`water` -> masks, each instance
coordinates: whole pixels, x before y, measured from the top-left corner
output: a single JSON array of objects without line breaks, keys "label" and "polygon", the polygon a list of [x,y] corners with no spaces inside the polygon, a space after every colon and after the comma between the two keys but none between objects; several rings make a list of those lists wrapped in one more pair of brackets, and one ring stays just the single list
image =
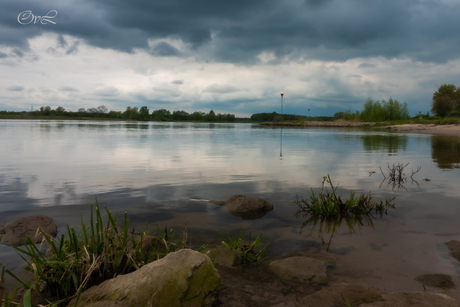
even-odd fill
[{"label": "water", "polygon": [[[274,258],[286,252],[299,252],[323,248],[317,229],[310,234],[311,226],[306,226],[299,236],[299,227],[303,221],[292,217],[296,211],[294,197],[307,198],[311,195],[310,187],[319,192],[323,176],[329,174],[335,184],[339,184],[338,194],[348,195],[352,189],[364,194],[371,191],[374,201],[395,197],[396,209],[373,221],[374,229],[365,225],[351,235],[343,224],[333,236],[329,251],[337,260],[338,266],[330,271],[331,282],[363,282],[390,291],[423,291],[421,285],[413,279],[422,274],[440,273],[452,275],[456,285],[460,283],[458,262],[450,256],[444,242],[460,239],[459,216],[460,139],[453,137],[346,129],[282,129],[262,128],[254,124],[158,123],[78,121],[42,121],[0,120],[0,225],[27,215],[44,214],[53,218],[62,231],[67,223],[78,227],[81,215],[87,221],[89,214],[89,204],[97,199],[99,203],[120,214],[127,210],[133,227],[139,229],[148,224],[180,228],[187,223],[192,243],[220,244],[218,233],[228,234],[240,228],[257,233],[262,232],[264,241],[271,243],[268,254]],[[222,208],[207,201],[212,199],[225,200],[234,194],[261,197],[275,205],[275,209],[260,219],[246,220],[231,215]],[[408,178],[420,166],[419,172],[401,186],[387,185],[379,167],[386,173],[387,164],[410,163],[404,170]],[[12,269],[21,262],[12,248],[0,245],[0,261]],[[460,290],[453,289],[446,293],[460,300]],[[324,233],[323,238],[328,241],[331,234]]]}]

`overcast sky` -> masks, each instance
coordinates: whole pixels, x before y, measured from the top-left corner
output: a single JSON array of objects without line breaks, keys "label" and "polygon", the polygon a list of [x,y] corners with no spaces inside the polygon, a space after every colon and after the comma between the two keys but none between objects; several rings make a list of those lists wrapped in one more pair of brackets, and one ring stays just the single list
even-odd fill
[{"label": "overcast sky", "polygon": [[124,111],[127,106],[146,106],[151,110],[163,108],[174,110],[232,113],[238,116],[249,116],[254,113],[280,111],[280,93],[284,93],[284,113],[291,113],[317,115],[332,115],[338,111],[362,109],[364,101],[369,97],[380,100],[392,98],[408,104],[411,115],[430,110],[432,94],[443,83],[460,84],[460,0],[253,0],[249,1],[231,0],[1,0],[0,5],[0,110],[29,110],[48,105],[54,108],[62,105],[67,111],[104,105],[110,110]]}]

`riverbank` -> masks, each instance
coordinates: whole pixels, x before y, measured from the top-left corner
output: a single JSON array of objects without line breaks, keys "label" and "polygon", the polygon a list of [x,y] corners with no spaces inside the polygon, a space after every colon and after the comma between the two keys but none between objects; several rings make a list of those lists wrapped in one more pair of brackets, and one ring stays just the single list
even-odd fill
[{"label": "riverbank", "polygon": [[441,135],[447,135],[460,137],[460,125],[454,125],[456,124],[448,125],[424,124],[404,124],[402,125],[397,125],[382,127],[384,129],[403,132],[416,133],[432,134]]},{"label": "riverbank", "polygon": [[371,122],[355,122],[345,121],[308,121],[300,122],[302,121],[292,122],[266,122],[259,124],[263,126],[287,127],[338,127],[342,128],[351,127],[366,127],[373,126],[377,124],[381,124],[383,123]]},{"label": "riverbank", "polygon": [[301,128],[314,127],[347,128],[376,128],[402,132],[444,135],[456,136],[460,137],[460,124],[432,124],[434,123],[426,124],[413,123],[394,125],[388,125],[388,122],[360,122],[338,121],[329,122],[313,121],[307,121],[305,122],[269,122],[261,123],[262,126],[273,127],[297,127]]}]

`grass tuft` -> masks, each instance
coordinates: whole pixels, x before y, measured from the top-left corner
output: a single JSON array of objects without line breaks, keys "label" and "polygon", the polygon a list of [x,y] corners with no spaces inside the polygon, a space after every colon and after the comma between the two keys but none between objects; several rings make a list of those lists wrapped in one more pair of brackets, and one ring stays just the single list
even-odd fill
[{"label": "grass tuft", "polygon": [[[310,196],[310,201],[303,199],[299,200],[298,198],[294,200],[299,209],[295,215],[297,218],[303,213],[322,216],[329,218],[339,218],[346,215],[369,214],[373,209],[377,213],[383,214],[387,212],[388,208],[394,208],[394,204],[390,204],[394,199],[387,199],[384,205],[382,201],[379,203],[372,201],[371,193],[364,195],[356,196],[356,191],[351,191],[349,199],[345,200],[342,200],[341,195],[337,197],[336,193],[338,185],[334,188],[330,176],[328,175],[323,177],[322,188],[321,192],[316,196],[312,188],[312,196]],[[331,192],[325,187],[325,183],[329,183],[331,187]]]},{"label": "grass tuft", "polygon": [[222,245],[237,252],[239,259],[240,264],[247,264],[254,263],[257,265],[261,263],[267,257],[261,257],[266,250],[269,244],[267,244],[261,249],[257,252],[257,248],[260,242],[261,238],[261,233],[251,244],[251,234],[250,232],[247,244],[244,238],[243,230],[241,227],[240,231],[234,238],[230,237],[226,239],[221,235],[222,240]]}]

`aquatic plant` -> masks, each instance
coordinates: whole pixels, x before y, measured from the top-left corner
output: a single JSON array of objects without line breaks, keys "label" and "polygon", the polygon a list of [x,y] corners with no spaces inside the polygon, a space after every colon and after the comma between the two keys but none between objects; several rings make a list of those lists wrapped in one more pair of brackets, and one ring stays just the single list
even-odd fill
[{"label": "aquatic plant", "polygon": [[[371,192],[367,195],[362,194],[355,198],[356,191],[350,191],[350,198],[344,201],[341,195],[337,196],[336,193],[338,185],[334,188],[329,174],[323,177],[321,193],[320,191],[317,197],[311,188],[312,194],[310,197],[311,201],[303,199],[299,200],[298,197],[293,201],[300,208],[295,215],[297,217],[303,213],[312,214],[318,214],[321,216],[332,218],[338,218],[344,215],[355,214],[369,214],[373,209],[377,213],[386,213],[389,207],[394,208],[394,205],[390,203],[395,199],[387,199],[384,205],[382,201],[379,203],[372,201]],[[325,183],[329,183],[331,187],[331,192],[325,187]]]},{"label": "aquatic plant", "polygon": [[[404,183],[408,180],[406,179],[408,178],[404,172],[404,170],[409,164],[398,163],[397,165],[393,164],[390,168],[389,162],[387,165],[387,169],[389,178],[387,184],[388,185],[393,185],[392,191],[393,190],[397,187],[398,190],[403,190],[407,191],[408,190],[404,187]],[[408,177],[412,179],[412,183],[416,183],[418,187],[420,187],[418,183],[413,177],[413,176],[421,170],[421,167],[418,167],[416,171],[412,171],[412,174]],[[384,183],[387,178],[380,167],[381,172],[384,177],[380,186]]]},{"label": "aquatic plant", "polygon": [[221,234],[222,241],[222,245],[237,252],[238,257],[241,264],[248,264],[252,263],[259,264],[267,257],[262,258],[263,253],[265,252],[269,244],[268,242],[261,250],[257,251],[257,248],[260,242],[261,238],[261,233],[251,244],[251,231],[246,245],[244,237],[243,229],[241,228],[238,234],[234,238],[230,237],[226,240]]},{"label": "aquatic plant", "polygon": [[[104,226],[99,206],[96,199],[95,214],[91,203],[91,217],[89,226],[85,225],[82,217],[80,234],[72,227],[66,226],[66,233],[58,239],[53,239],[41,230],[44,238],[42,243],[46,246],[45,252],[41,245],[37,247],[31,238],[27,238],[29,244],[23,249],[15,247],[23,259],[29,263],[28,270],[34,273],[33,286],[18,279],[14,274],[7,270],[5,271],[21,282],[26,289],[32,288],[39,292],[50,293],[58,303],[64,302],[80,295],[82,291],[113,277],[131,272],[154,260],[158,259],[175,250],[175,246],[185,247],[187,234],[185,228],[180,243],[172,243],[170,237],[174,237],[174,232],[165,228],[165,232],[159,231],[159,235],[165,246],[166,252],[157,254],[154,249],[151,253],[146,255],[143,251],[143,242],[149,232],[147,227],[146,231],[142,232],[138,235],[134,235],[134,230],[129,233],[129,221],[126,211],[121,227],[109,210],[104,206],[108,219]],[[29,261],[24,257],[30,257]]]},{"label": "aquatic plant", "polygon": [[[356,232],[355,225],[361,232],[361,226],[366,225],[374,229],[373,221],[376,217],[372,213],[374,212],[382,217],[389,208],[396,208],[392,201],[396,198],[388,198],[383,204],[383,200],[379,203],[372,201],[371,194],[365,195],[361,194],[358,198],[355,191],[350,191],[350,198],[344,201],[341,195],[337,196],[336,193],[338,185],[334,188],[331,179],[329,175],[323,177],[322,188],[317,197],[312,189],[311,201],[295,199],[294,201],[299,208],[294,215],[297,218],[306,218],[300,227],[300,235],[307,225],[312,225],[310,236],[318,229],[318,236],[321,240],[323,245],[329,249],[333,237],[344,221],[351,234]],[[329,183],[332,190],[331,192],[324,187],[325,183]],[[331,234],[328,240],[323,239],[325,234]]]}]

